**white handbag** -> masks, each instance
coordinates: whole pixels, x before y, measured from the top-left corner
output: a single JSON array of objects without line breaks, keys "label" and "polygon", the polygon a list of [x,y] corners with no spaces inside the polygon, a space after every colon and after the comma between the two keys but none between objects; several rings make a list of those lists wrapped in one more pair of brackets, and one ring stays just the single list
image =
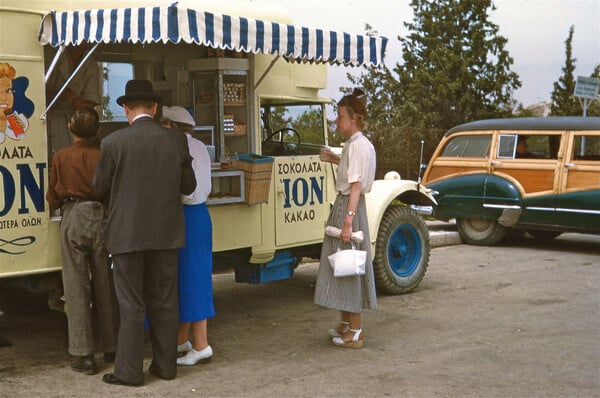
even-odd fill
[{"label": "white handbag", "polygon": [[328,256],[328,259],[333,271],[335,277],[343,277],[359,275],[365,275],[365,267],[367,252],[363,250],[357,250],[355,247],[354,242],[351,241],[352,245],[352,249],[348,249],[340,250]]}]

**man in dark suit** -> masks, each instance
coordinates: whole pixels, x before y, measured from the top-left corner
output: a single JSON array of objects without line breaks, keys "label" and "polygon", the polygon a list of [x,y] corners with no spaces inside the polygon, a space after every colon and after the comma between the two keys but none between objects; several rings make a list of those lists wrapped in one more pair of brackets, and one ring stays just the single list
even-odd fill
[{"label": "man in dark suit", "polygon": [[105,232],[105,245],[112,255],[115,287],[120,310],[120,321],[114,371],[104,375],[103,381],[109,384],[143,385],[144,333],[145,314],[148,315],[153,358],[149,371],[159,378],[172,379],[176,374],[178,311],[177,281],[178,275],[178,248],[185,246],[184,214],[180,195],[193,193],[196,184],[185,134],[176,134],[153,121],[159,100],[149,80],[130,80],[126,86],[125,95],[118,98],[117,103],[123,107],[130,123],[129,127],[116,131],[102,140],[101,155],[95,175],[95,188],[100,198],[108,201],[108,216]]}]

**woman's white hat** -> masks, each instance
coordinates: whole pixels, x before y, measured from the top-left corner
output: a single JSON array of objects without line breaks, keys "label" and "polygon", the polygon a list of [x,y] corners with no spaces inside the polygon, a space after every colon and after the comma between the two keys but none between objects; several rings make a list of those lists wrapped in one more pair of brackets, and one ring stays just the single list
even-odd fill
[{"label": "woman's white hat", "polygon": [[162,116],[174,122],[179,123],[186,124],[191,126],[195,126],[195,122],[189,111],[184,108],[180,106],[174,106],[170,107],[166,106],[162,106]]}]

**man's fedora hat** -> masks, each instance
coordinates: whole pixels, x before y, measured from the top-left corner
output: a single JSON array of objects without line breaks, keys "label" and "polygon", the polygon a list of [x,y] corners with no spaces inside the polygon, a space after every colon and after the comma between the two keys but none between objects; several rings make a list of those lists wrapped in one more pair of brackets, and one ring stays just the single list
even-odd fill
[{"label": "man's fedora hat", "polygon": [[149,101],[159,103],[160,99],[153,91],[152,83],[148,80],[134,80],[136,79],[127,82],[125,90],[125,95],[121,96],[117,98],[116,102],[121,106],[125,103],[133,101]]}]

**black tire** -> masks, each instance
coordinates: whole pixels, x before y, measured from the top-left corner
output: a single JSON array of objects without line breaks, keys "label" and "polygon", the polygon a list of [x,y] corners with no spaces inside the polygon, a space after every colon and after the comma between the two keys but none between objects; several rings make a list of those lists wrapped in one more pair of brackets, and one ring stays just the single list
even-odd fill
[{"label": "black tire", "polygon": [[550,241],[551,241],[563,233],[558,231],[536,230],[527,230],[527,233],[532,236],[535,240],[543,242]]},{"label": "black tire", "polygon": [[408,293],[417,287],[425,275],[428,265],[430,255],[429,234],[427,226],[421,217],[414,211],[407,207],[399,206],[390,206],[386,211],[382,219],[378,232],[373,265],[377,289],[381,292],[387,294],[403,294]]},{"label": "black tire", "polygon": [[487,246],[492,246],[500,242],[506,236],[508,229],[494,220],[478,219],[457,219],[457,229],[461,237],[464,242],[472,245]]}]

